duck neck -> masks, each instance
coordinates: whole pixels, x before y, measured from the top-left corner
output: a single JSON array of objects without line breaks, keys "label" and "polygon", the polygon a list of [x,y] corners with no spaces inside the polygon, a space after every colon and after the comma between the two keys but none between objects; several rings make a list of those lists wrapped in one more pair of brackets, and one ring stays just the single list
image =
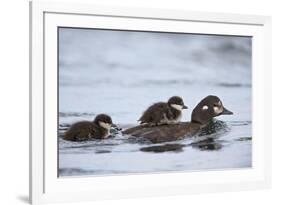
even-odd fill
[{"label": "duck neck", "polygon": [[211,119],[207,121],[203,122],[196,120],[192,119],[191,122],[192,123],[200,125],[201,128],[203,128],[207,126],[211,123],[213,123],[213,119]]},{"label": "duck neck", "polygon": [[202,125],[204,125],[199,121],[195,120],[191,120],[191,123]]}]

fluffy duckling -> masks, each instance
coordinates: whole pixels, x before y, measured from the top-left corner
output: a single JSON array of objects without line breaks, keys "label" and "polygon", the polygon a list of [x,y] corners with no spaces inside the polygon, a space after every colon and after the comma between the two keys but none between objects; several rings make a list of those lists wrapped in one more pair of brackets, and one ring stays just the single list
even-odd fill
[{"label": "fluffy duckling", "polygon": [[181,119],[182,114],[182,110],[188,108],[184,103],[181,97],[175,96],[174,96],[169,99],[167,103],[165,102],[159,102],[152,105],[146,110],[145,110],[143,114],[138,121],[140,121],[140,124],[148,124],[151,126],[153,126],[165,124],[170,124],[179,122]]},{"label": "fluffy duckling", "polygon": [[74,141],[83,141],[93,139],[105,139],[109,137],[110,135],[110,130],[113,124],[112,121],[111,117],[105,114],[100,114],[95,117],[94,121],[84,121],[78,122],[74,124],[65,132],[64,137],[65,140]]}]

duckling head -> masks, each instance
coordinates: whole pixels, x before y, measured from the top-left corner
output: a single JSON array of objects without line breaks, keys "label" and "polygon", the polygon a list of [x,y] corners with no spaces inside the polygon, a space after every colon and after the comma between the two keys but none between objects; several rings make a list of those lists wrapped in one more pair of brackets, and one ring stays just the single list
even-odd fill
[{"label": "duckling head", "polygon": [[182,111],[183,109],[187,109],[188,108],[184,103],[182,98],[178,96],[175,96],[171,97],[168,101],[168,105],[173,108],[177,110]]},{"label": "duckling head", "polygon": [[94,121],[94,123],[95,123],[101,127],[105,129],[109,130],[112,126],[113,125],[111,117],[105,114],[101,114],[97,115]]}]

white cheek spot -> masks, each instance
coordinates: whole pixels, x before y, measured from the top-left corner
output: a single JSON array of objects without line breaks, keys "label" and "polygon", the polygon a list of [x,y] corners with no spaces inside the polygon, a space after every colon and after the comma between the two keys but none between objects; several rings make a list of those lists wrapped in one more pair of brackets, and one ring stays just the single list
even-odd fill
[{"label": "white cheek spot", "polygon": [[111,128],[111,124],[102,122],[99,122],[99,125],[104,128],[108,130]]},{"label": "white cheek spot", "polygon": [[171,105],[172,107],[177,110],[182,111],[183,107],[182,105],[172,104]]},{"label": "white cheek spot", "polygon": [[218,113],[219,111],[218,107],[215,106],[214,109],[215,113]]},{"label": "white cheek spot", "polygon": [[202,108],[202,110],[208,110],[208,106],[206,105],[205,104]]},{"label": "white cheek spot", "polygon": [[214,111],[216,114],[220,114],[223,110],[222,107],[220,107],[214,106]]}]

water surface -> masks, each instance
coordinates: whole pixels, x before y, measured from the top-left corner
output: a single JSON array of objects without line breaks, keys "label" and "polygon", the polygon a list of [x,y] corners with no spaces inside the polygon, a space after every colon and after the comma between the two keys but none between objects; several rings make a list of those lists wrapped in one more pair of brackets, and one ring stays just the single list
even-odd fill
[{"label": "water surface", "polygon": [[59,176],[88,175],[141,173],[146,173],[168,171],[182,171],[205,170],[251,167],[252,156],[251,107],[251,38],[247,37],[155,33],[143,32],[129,32],[82,29],[60,29],[59,37],[59,131],[62,135],[69,125],[80,120],[93,120],[98,113],[106,113],[110,115],[115,123],[124,128],[136,125],[141,114],[152,102],[165,101],[173,95],[178,95],[183,98],[189,109],[183,113],[183,121],[189,121],[192,110],[200,100],[208,95],[216,95],[220,97],[225,107],[235,113],[231,116],[220,116],[211,128],[196,136],[179,141],[159,144],[149,144],[139,143],[119,133],[115,133],[115,137],[104,141],[72,142],[65,141],[59,136]]}]

